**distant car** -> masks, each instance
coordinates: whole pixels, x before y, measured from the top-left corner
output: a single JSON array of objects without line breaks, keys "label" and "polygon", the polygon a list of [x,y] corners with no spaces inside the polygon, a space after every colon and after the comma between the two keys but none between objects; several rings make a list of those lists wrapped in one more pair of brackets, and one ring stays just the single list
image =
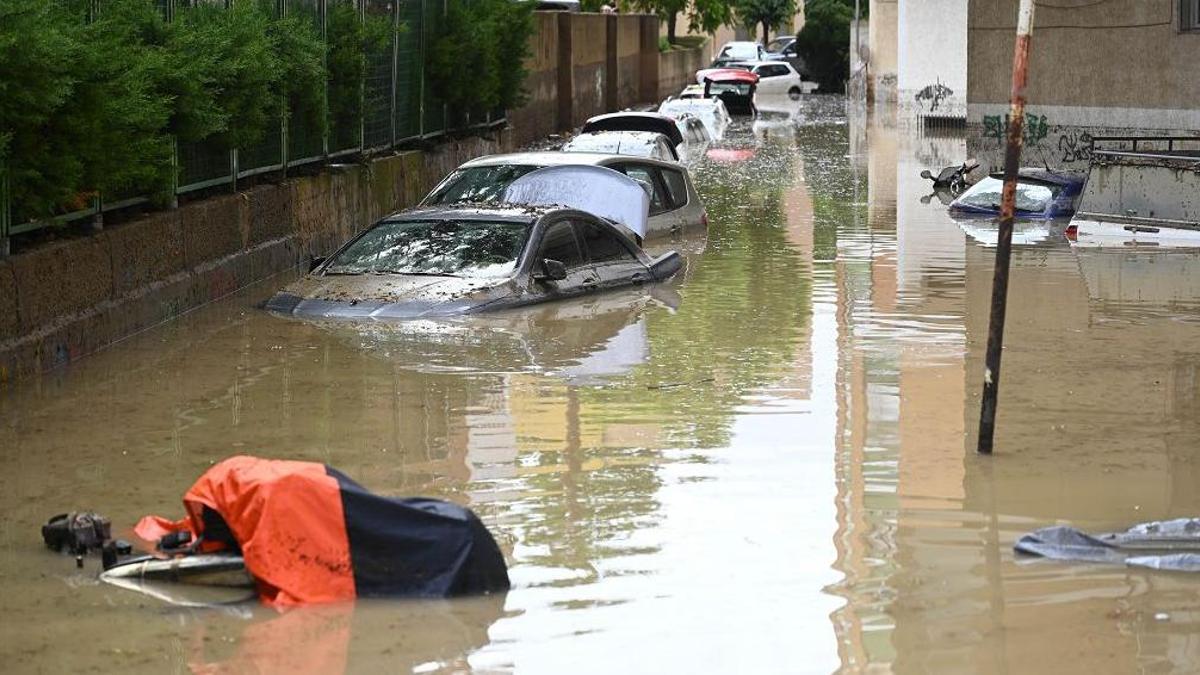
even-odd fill
[{"label": "distant car", "polygon": [[690,115],[694,116],[704,124],[710,139],[719,139],[723,137],[724,130],[730,122],[730,117],[721,99],[705,99],[703,85],[691,85],[684,89],[678,97],[665,100],[659,107],[658,112],[665,115],[673,116]]},{"label": "distant car", "polygon": [[715,58],[717,60],[723,60],[754,61],[765,60],[767,53],[765,48],[759,43],[755,41],[731,41],[722,46]]},{"label": "distant car", "polygon": [[[818,87],[817,83],[804,80],[799,72],[790,64],[784,61],[750,61],[729,63],[727,69],[745,70],[760,76],[756,93],[770,95],[787,95],[795,101],[803,94],[815,91]],[[721,69],[704,69],[697,72],[698,82],[703,83],[707,76]]]},{"label": "distant car", "polygon": [[592,133],[581,133],[562,146],[561,151],[568,152],[608,153],[676,162],[679,161],[679,155],[675,145],[665,135],[656,132],[638,131],[601,131]]},{"label": "distant car", "polygon": [[778,36],[766,46],[767,55],[765,60],[780,61],[786,61],[803,77],[807,76],[809,72],[805,62],[799,53],[798,48],[799,44],[795,35]]},{"label": "distant car", "polygon": [[[309,274],[280,291],[267,302],[266,309],[277,313],[325,318],[376,319],[414,318],[466,314],[521,306],[669,278],[682,268],[682,258],[673,250],[651,260],[630,233],[644,226],[648,201],[642,187],[628,177],[600,167],[559,166],[532,172],[508,188],[510,205],[486,207],[464,205],[421,208],[387,217],[353,238]],[[642,222],[625,224],[576,208],[540,205],[546,201],[559,201],[556,193],[566,177],[568,186],[560,198],[567,203],[581,194],[586,202],[604,204],[606,199],[620,208],[636,201]],[[593,186],[595,190],[571,191],[577,185]],[[536,175],[565,173],[581,177],[550,175],[543,178]],[[536,197],[522,202],[515,194]]]},{"label": "distant car", "polygon": [[651,188],[650,203],[645,238],[653,238],[683,232],[707,229],[707,215],[686,168],[677,163],[606,153],[560,152],[534,152],[485,156],[464,163],[434,188],[422,202],[422,207],[467,202],[495,203],[504,198],[504,192],[513,181],[538,168],[565,165],[592,165],[612,168]]},{"label": "distant car", "polygon": [[[1015,214],[1024,218],[1036,217],[1045,218],[1065,217],[1073,214],[1084,185],[1084,176],[1076,172],[1058,171],[1036,168],[1020,168],[1018,175],[1015,209]],[[1000,214],[1003,179],[1003,173],[994,173],[967,189],[950,204],[950,210],[957,213],[996,216]]]}]

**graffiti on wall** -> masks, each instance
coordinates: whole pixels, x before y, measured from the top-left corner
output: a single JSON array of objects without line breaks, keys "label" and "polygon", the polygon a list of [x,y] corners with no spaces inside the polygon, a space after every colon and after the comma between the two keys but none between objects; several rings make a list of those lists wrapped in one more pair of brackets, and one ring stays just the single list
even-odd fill
[{"label": "graffiti on wall", "polygon": [[943,84],[939,80],[933,84],[928,85],[923,88],[915,95],[915,99],[919,106],[923,109],[928,101],[930,112],[937,111],[943,100],[955,94],[950,88]]},{"label": "graffiti on wall", "polygon": [[1072,130],[1059,134],[1057,148],[1061,155],[1062,163],[1085,162],[1090,162],[1092,158],[1092,135],[1085,131]]},{"label": "graffiti on wall", "polygon": [[[1040,115],[1025,113],[1023,135],[1023,142],[1028,145],[1038,144],[1049,135],[1049,124],[1046,115]],[[998,115],[987,115],[983,117],[983,138],[988,139],[993,139],[999,143],[1004,143],[1010,119],[1009,113],[1002,116]]]}]

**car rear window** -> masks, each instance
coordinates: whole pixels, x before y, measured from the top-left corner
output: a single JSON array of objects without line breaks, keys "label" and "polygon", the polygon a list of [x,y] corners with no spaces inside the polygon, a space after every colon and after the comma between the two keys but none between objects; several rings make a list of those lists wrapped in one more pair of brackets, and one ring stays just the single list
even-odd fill
[{"label": "car rear window", "polygon": [[663,169],[661,173],[670,195],[672,201],[675,207],[681,207],[687,204],[688,200],[688,195],[686,181],[681,171],[669,169]]}]

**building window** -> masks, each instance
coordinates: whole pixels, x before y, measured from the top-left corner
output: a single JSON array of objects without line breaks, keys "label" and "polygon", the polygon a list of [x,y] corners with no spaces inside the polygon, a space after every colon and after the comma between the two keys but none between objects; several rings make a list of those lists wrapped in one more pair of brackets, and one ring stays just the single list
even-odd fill
[{"label": "building window", "polygon": [[1200,31],[1200,0],[1180,0],[1180,27],[1181,31]]}]

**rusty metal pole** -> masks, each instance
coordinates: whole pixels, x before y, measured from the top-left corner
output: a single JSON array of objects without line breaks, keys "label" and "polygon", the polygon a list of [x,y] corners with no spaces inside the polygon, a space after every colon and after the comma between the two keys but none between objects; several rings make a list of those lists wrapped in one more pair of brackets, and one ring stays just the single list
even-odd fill
[{"label": "rusty metal pole", "polygon": [[983,454],[992,454],[1005,320],[1017,178],[1023,141],[1025,90],[1027,79],[1029,46],[1034,18],[1034,0],[1020,0],[1014,53],[1011,98],[1011,110],[1008,121],[1003,191],[995,263],[981,410],[977,452]]}]

